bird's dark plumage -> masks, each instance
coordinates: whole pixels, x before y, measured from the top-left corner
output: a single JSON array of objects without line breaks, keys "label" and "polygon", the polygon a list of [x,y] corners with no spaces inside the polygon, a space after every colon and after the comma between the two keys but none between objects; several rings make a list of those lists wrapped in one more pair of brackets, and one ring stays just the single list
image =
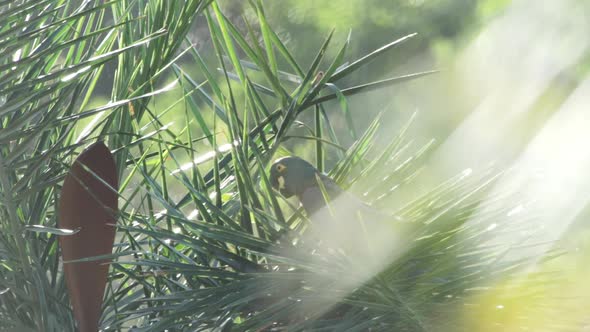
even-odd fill
[{"label": "bird's dark plumage", "polygon": [[[316,168],[306,161],[298,157],[289,156],[276,160],[271,167],[270,174],[270,181],[273,188],[279,191],[284,197],[289,198],[295,195],[299,199],[307,213],[311,214],[315,212],[326,204],[326,198],[333,199],[342,193],[342,189],[339,188],[334,181],[327,176],[319,172]],[[328,197],[324,197],[317,182],[320,181]]]},{"label": "bird's dark plumage", "polygon": [[348,252],[366,252],[361,248],[367,248],[370,242],[378,246],[377,250],[381,250],[385,244],[393,241],[391,224],[387,223],[392,217],[383,214],[366,204],[353,195],[343,190],[329,177],[301,158],[291,156],[278,159],[272,165],[270,171],[270,180],[272,187],[288,198],[294,196],[298,198],[312,223],[311,227],[314,234],[330,247],[338,247]]}]

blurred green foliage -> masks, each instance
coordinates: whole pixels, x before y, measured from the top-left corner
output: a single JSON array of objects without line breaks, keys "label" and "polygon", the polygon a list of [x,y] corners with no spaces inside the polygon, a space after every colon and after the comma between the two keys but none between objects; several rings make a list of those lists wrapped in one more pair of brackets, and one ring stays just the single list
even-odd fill
[{"label": "blurred green foliage", "polygon": [[431,42],[437,39],[454,39],[461,35],[467,27],[478,19],[477,10],[477,0],[411,1],[401,0],[396,1],[362,0],[320,2],[311,0],[298,1],[290,0],[277,2],[268,2],[267,7],[270,22],[280,30],[287,37],[295,52],[301,54],[304,64],[312,60],[306,50],[319,44],[323,35],[332,29],[337,30],[337,35],[344,36],[352,31],[351,53],[365,53],[380,46],[393,38],[415,32],[419,33],[420,38],[415,41],[414,47],[405,47],[393,56],[379,59],[379,65],[365,75],[377,73],[384,74],[394,64],[399,65],[399,60],[413,56],[418,48],[427,48]]}]

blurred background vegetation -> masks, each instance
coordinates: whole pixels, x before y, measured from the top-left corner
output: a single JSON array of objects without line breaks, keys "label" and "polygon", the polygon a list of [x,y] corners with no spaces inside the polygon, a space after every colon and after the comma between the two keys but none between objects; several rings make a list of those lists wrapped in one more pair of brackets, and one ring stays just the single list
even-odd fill
[{"label": "blurred background vegetation", "polygon": [[[516,276],[512,264],[502,265],[502,272],[492,271],[494,284],[478,285],[477,280],[486,280],[484,267],[470,275],[472,266],[460,266],[467,275],[446,288],[452,302],[452,290],[469,286],[473,293],[450,325],[442,322],[447,312],[437,307],[437,318],[422,325],[398,325],[408,331],[421,330],[453,330],[459,325],[466,331],[578,331],[590,328],[588,275],[590,254],[589,203],[590,133],[590,81],[587,74],[590,67],[590,1],[478,0],[340,0],[335,1],[285,0],[263,2],[266,21],[306,74],[329,34],[335,32],[318,70],[326,72],[348,39],[344,66],[399,38],[418,33],[325,89],[323,95],[372,81],[436,69],[438,74],[322,103],[334,133],[319,155],[312,134],[318,112],[301,112],[278,149],[263,149],[259,157],[246,149],[245,155],[262,163],[285,154],[295,154],[342,178],[340,183],[365,200],[391,212],[461,221],[453,230],[432,228],[430,253],[436,250],[481,267],[466,258],[465,242],[489,239],[492,244],[509,244],[509,250],[494,257],[493,261],[520,262]],[[205,0],[185,12],[164,1],[123,2],[92,11],[108,26],[126,21],[138,22],[154,13],[175,12],[165,19],[134,25],[91,45],[99,54],[113,45],[133,46],[131,52],[109,54],[103,65],[81,51],[77,57],[58,57],[50,64],[72,66],[85,58],[96,75],[79,90],[93,92],[72,104],[71,114],[114,109],[128,113],[111,113],[103,119],[81,116],[68,132],[68,145],[51,155],[51,173],[39,187],[56,186],[67,162],[88,143],[97,138],[105,139],[112,149],[129,151],[129,156],[117,156],[124,181],[121,199],[125,232],[117,251],[130,244],[149,247],[155,254],[138,263],[121,262],[112,276],[113,285],[129,285],[129,289],[110,289],[104,327],[124,330],[135,324],[156,330],[175,320],[165,318],[177,309],[179,321],[189,316],[168,295],[212,286],[206,283],[182,284],[176,276],[143,276],[154,267],[176,269],[182,273],[218,273],[173,265],[188,258],[213,270],[225,264],[188,247],[193,243],[174,234],[186,235],[196,242],[201,240],[179,216],[192,221],[212,207],[193,208],[194,190],[207,188],[210,202],[224,208],[218,215],[243,218],[246,207],[230,173],[249,163],[243,160],[221,167],[212,148],[225,146],[224,154],[236,156],[229,145],[241,131],[221,123],[219,110],[237,110],[239,124],[254,98],[243,87],[233,54],[239,56],[251,82],[268,83],[266,75],[240,46],[234,52],[222,43],[219,13],[205,10]],[[250,44],[266,45],[260,9],[251,1],[220,0],[214,3]],[[21,189],[28,178],[18,171],[24,162],[9,154],[31,150],[17,149],[27,137],[2,133],[4,160],[21,162],[11,178]],[[214,231],[210,237],[226,244],[229,251],[249,260],[278,259],[273,251],[268,257],[242,243],[251,238],[227,239]],[[371,183],[356,182],[362,169],[395,142],[402,131],[404,143],[389,152],[394,163],[386,163],[387,169],[373,169]],[[302,78],[287,59],[277,56],[281,82],[290,93],[299,89]],[[45,203],[43,213],[27,215],[26,209],[18,215],[29,224],[56,225],[51,203]],[[173,38],[154,53],[154,40],[146,44],[150,52],[132,53],[143,46],[133,42],[157,37],[174,25]],[[387,200],[381,201],[373,186],[390,173],[396,174]],[[370,139],[371,148],[361,153],[354,148],[379,115],[379,129]],[[278,96],[268,91],[258,97],[271,111],[287,109]],[[0,39],[7,53],[1,68],[7,72],[12,60],[18,63],[17,47]],[[255,165],[250,180],[266,198],[269,191]],[[7,324],[12,328],[47,326],[24,314],[23,326]],[[56,255],[55,241],[39,236],[48,249],[38,256]],[[367,163],[354,163],[341,152],[350,148]],[[16,123],[22,125],[46,119],[40,107],[37,115]],[[0,108],[12,91],[7,81],[0,92]],[[57,277],[48,284],[64,286],[55,264],[47,268]],[[5,130],[16,105],[0,113]],[[18,305],[2,301],[1,319]],[[412,321],[422,322],[421,313],[401,312]],[[518,231],[500,227],[496,220],[517,224]],[[262,214],[254,218],[277,223],[283,219]],[[9,2],[1,2],[0,14],[12,14]],[[221,283],[244,280],[239,272]],[[466,184],[456,184],[472,173],[476,179]],[[183,148],[192,153],[170,153],[175,146]],[[230,316],[239,331],[242,317]],[[213,190],[199,174],[209,174]],[[342,161],[356,165],[348,174]],[[36,147],[52,150],[51,140]],[[270,199],[261,204],[271,215]],[[3,263],[3,269],[14,271],[9,260]],[[69,9],[88,2],[80,1],[66,5]],[[54,191],[42,194],[52,203]],[[198,98],[187,98],[204,86]],[[180,177],[179,169],[189,174],[190,180]],[[419,298],[419,287],[407,292]],[[256,125],[251,118],[243,131]],[[289,211],[287,202],[279,201],[283,210]],[[276,128],[267,130],[269,137],[277,133]],[[458,267],[449,264],[445,273]],[[5,27],[0,36],[11,34]],[[167,222],[166,230],[156,228]],[[55,9],[65,2],[55,1]],[[445,265],[434,259],[428,263]]]}]

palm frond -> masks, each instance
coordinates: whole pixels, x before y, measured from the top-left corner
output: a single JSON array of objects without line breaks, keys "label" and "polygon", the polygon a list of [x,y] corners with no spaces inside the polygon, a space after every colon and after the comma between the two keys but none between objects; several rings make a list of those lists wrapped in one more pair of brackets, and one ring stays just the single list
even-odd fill
[{"label": "palm frond", "polygon": [[[519,232],[536,216],[529,214],[505,218],[521,200],[515,191],[499,192],[491,190],[504,171],[495,169],[478,172],[469,169],[414,198],[400,199],[399,190],[412,186],[434,146],[434,141],[415,147],[408,135],[414,116],[387,145],[378,143],[381,114],[366,128],[356,128],[347,97],[431,75],[433,70],[344,86],[347,77],[416,35],[406,35],[349,63],[350,38],[340,41],[333,32],[327,35],[306,70],[269,24],[261,1],[248,1],[252,16],[244,19],[244,28],[226,15],[217,1],[85,1],[77,5],[67,1],[32,1],[0,2],[0,51],[0,168],[0,326],[1,330],[46,331],[76,330],[63,278],[57,239],[68,231],[56,228],[56,196],[70,163],[88,143],[104,139],[115,156],[120,178],[118,232],[113,254],[90,259],[112,259],[101,325],[104,330],[180,331],[240,330],[469,331],[474,325],[468,314],[487,315],[492,326],[503,326],[508,319],[489,303],[547,303],[543,289],[556,277],[543,273],[529,274],[526,288],[520,274],[532,257],[508,255],[520,249],[520,243],[496,243],[506,233]],[[311,222],[302,209],[273,192],[267,175],[273,157],[293,154],[293,146],[309,145],[318,168],[332,177],[337,184],[389,217],[387,225],[398,234],[392,249],[376,248],[378,261],[360,264],[340,250],[319,250],[307,231]],[[187,34],[196,22],[208,25],[210,41],[207,49],[188,43]],[[110,103],[96,105],[97,85],[108,85]],[[353,141],[346,146],[337,134],[336,115]],[[535,318],[524,310],[518,326],[529,328]],[[104,74],[106,64],[114,64],[113,77]],[[328,162],[328,155],[338,156],[337,162]],[[162,95],[175,100],[163,104]]]}]

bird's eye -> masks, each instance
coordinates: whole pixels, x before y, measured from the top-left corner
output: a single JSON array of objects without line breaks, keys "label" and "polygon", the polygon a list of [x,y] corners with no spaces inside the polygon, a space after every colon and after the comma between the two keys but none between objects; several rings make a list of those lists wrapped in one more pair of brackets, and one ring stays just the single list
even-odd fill
[{"label": "bird's eye", "polygon": [[278,164],[276,167],[277,171],[281,173],[285,171],[287,168],[286,166],[282,164]]}]

